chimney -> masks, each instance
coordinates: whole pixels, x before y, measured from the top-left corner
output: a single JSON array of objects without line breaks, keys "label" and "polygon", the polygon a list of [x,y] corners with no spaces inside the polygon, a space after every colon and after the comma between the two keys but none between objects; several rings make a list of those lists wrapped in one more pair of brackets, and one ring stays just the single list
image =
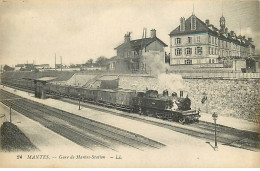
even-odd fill
[{"label": "chimney", "polygon": [[230,33],[233,38],[234,36],[234,32],[235,31],[231,30]]},{"label": "chimney", "polygon": [[131,42],[130,41],[130,34],[132,33],[129,32],[127,33],[126,33],[124,37],[125,39],[125,43]]},{"label": "chimney", "polygon": [[228,28],[226,26],[225,31],[226,35],[228,32]]},{"label": "chimney", "polygon": [[210,23],[209,19],[207,19],[206,18],[205,23],[208,27],[210,24]]},{"label": "chimney", "polygon": [[150,30],[151,38],[155,38],[156,36],[156,31],[157,30],[153,29],[151,31]]}]

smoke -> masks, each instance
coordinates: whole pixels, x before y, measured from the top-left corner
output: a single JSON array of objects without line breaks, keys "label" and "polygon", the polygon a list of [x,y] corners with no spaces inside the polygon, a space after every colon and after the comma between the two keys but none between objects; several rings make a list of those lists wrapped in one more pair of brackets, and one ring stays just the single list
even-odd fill
[{"label": "smoke", "polygon": [[161,55],[155,52],[150,52],[145,55],[144,56],[146,60],[147,69],[151,71],[151,75],[156,78],[157,78],[158,84],[156,87],[160,94],[163,90],[167,90],[169,91],[169,95],[174,92],[178,93],[181,91],[187,91],[187,89],[184,85],[184,80],[183,80],[181,75],[166,73],[167,70],[170,70],[170,66],[169,65],[165,63],[164,55],[162,51]]},{"label": "smoke", "polygon": [[162,73],[158,75],[158,79],[160,90],[158,91],[162,91],[167,89],[170,92],[168,93],[172,93],[174,92],[179,93],[181,91],[187,91],[187,89],[184,85],[184,80],[183,80],[181,75],[174,74],[170,74]]},{"label": "smoke", "polygon": [[169,65],[167,64],[165,64],[163,51],[161,54],[159,54],[156,52],[149,52],[143,55],[145,59],[146,63],[147,70],[150,71],[152,76],[157,77],[162,73],[164,73],[169,69]]}]

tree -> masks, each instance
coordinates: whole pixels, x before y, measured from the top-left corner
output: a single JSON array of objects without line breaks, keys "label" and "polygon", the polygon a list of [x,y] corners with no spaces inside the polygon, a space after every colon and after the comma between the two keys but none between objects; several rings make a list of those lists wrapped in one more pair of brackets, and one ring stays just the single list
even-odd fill
[{"label": "tree", "polygon": [[7,65],[6,64],[3,68],[3,69],[4,72],[9,71],[13,71],[15,69]]},{"label": "tree", "polygon": [[91,64],[89,65],[93,64],[93,59],[89,59],[86,63],[87,64]]},{"label": "tree", "polygon": [[106,57],[102,56],[101,56],[97,58],[96,62],[95,62],[97,66],[106,66],[108,63],[108,59]]},{"label": "tree", "polygon": [[93,59],[89,59],[85,64],[85,66],[90,67],[93,65]]}]

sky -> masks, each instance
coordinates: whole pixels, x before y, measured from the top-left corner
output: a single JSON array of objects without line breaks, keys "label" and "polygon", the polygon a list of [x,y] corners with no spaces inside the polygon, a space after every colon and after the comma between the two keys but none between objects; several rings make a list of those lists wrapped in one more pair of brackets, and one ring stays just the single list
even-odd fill
[{"label": "sky", "polygon": [[[114,48],[124,42],[124,33],[132,32],[131,39],[137,39],[142,37],[143,28],[147,28],[150,37],[150,29],[157,29],[157,37],[169,45],[169,33],[179,25],[180,16],[187,18],[192,14],[194,5],[194,14],[203,21],[209,19],[211,23],[219,28],[219,19],[223,14],[226,19],[226,25],[230,30],[234,30],[237,34],[241,33],[247,37],[252,37],[259,55],[260,49],[260,10],[259,1],[247,0],[185,0],[183,1],[171,0],[94,0],[16,0],[0,0],[0,64],[7,64],[13,66],[19,63],[31,63],[42,64],[47,63],[54,67],[54,56],[57,55],[57,63],[60,63],[61,56],[64,65],[84,63],[89,59],[95,59],[100,56],[104,56],[109,58],[116,55]],[[166,52],[169,52],[169,48],[165,48]]]}]

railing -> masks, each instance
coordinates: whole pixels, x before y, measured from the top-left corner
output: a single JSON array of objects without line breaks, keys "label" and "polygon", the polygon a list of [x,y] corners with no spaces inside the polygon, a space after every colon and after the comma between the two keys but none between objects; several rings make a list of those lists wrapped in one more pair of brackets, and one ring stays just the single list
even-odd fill
[{"label": "railing", "polygon": [[182,75],[183,78],[211,78],[228,79],[260,79],[260,73],[250,73],[232,72],[196,72],[196,71],[191,72],[187,72],[179,71],[181,72],[175,71],[171,71],[171,73],[178,74]]}]

